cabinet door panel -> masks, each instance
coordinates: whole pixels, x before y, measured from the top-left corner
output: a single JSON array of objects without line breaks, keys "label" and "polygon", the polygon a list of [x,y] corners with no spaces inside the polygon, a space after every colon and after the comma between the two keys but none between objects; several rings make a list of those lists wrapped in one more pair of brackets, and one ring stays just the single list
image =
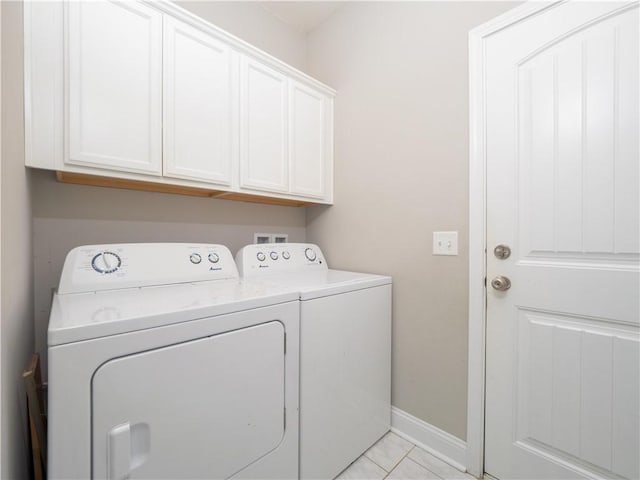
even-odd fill
[{"label": "cabinet door panel", "polygon": [[161,73],[162,18],[160,13],[137,2],[92,1],[67,3],[68,23],[68,92],[69,105],[68,118],[68,163],[95,166],[103,168],[161,174]]},{"label": "cabinet door panel", "polygon": [[283,192],[288,191],[287,126],[287,80],[285,76],[266,66],[245,57],[242,61],[241,78],[241,125],[240,129],[241,149],[241,186],[261,190]]},{"label": "cabinet door panel", "polygon": [[230,185],[231,179],[233,108],[231,51],[228,46],[210,36],[188,25],[166,18],[164,28],[164,164],[166,176],[199,180],[226,185]]},{"label": "cabinet door panel", "polygon": [[298,83],[292,83],[290,97],[290,135],[289,139],[290,165],[290,191],[297,194],[316,197],[323,197],[325,191],[324,166],[326,156],[325,99],[323,95]]}]

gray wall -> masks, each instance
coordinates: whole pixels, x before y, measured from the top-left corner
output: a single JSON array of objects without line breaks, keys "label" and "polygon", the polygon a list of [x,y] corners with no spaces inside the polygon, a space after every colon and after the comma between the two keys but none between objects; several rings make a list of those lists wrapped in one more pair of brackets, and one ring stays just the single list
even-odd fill
[{"label": "gray wall", "polygon": [[24,392],[21,374],[27,367],[34,343],[32,263],[30,176],[24,165],[22,73],[22,4],[18,2],[1,2],[2,14],[2,128],[1,199],[0,251],[2,296],[1,301],[1,386],[2,459],[0,477],[4,479],[27,478],[28,466]]},{"label": "gray wall", "polygon": [[[234,252],[246,243],[253,243],[253,233],[287,233],[290,241],[305,241],[305,210],[300,208],[262,205],[194,197],[63,184],[57,182],[52,172],[34,170],[32,191],[34,224],[35,349],[40,352],[46,368],[46,336],[52,291],[57,285],[66,254],[73,247],[85,244],[121,242],[208,242],[225,244]],[[303,69],[306,43],[305,37],[267,12],[257,3],[233,2],[179,2],[180,5],[284,61]]]},{"label": "gray wall", "polygon": [[[468,30],[517,5],[509,2],[349,2],[308,36],[307,61],[309,73],[338,90],[335,106],[335,206],[309,208],[307,214],[307,240],[322,245],[332,267],[390,274],[394,277],[392,404],[460,438],[466,438],[468,211],[468,69],[467,36]],[[431,256],[433,231],[459,230],[459,257]]]},{"label": "gray wall", "polygon": [[306,65],[306,36],[294,28],[290,27],[261,7],[262,2],[256,1],[245,2],[241,1],[201,1],[176,1],[180,6],[205,19],[217,26],[300,70],[305,71]]},{"label": "gray wall", "polygon": [[63,184],[56,183],[52,172],[33,171],[35,315],[36,348],[46,360],[46,336],[52,291],[57,286],[66,254],[75,246],[99,243],[156,242],[182,242],[219,243],[228,246],[233,254],[245,244],[252,243],[254,233],[288,233],[290,241],[305,242],[305,210],[300,208],[262,205],[175,195]]}]

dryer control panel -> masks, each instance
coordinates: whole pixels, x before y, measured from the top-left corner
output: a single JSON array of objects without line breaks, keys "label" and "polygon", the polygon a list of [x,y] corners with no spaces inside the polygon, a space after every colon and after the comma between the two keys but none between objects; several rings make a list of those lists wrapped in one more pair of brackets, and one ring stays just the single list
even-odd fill
[{"label": "dryer control panel", "polygon": [[238,273],[232,254],[226,246],[214,244],[142,243],[140,244],[113,244],[81,246],[70,251],[65,261],[58,290],[59,294],[77,293],[137,287],[153,286],[211,280],[234,279],[238,278]]},{"label": "dryer control panel", "polygon": [[328,266],[320,248],[316,244],[298,243],[272,243],[270,244],[251,244],[244,247],[236,254],[236,263],[241,275],[247,278],[268,274],[312,271],[317,270],[328,270]]}]

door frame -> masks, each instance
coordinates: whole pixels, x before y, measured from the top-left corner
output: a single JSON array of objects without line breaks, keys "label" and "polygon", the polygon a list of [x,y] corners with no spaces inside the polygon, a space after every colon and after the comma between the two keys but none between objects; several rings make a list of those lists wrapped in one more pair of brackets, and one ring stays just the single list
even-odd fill
[{"label": "door frame", "polygon": [[486,131],[485,48],[487,39],[492,35],[551,8],[558,6],[568,0],[564,0],[557,2],[546,2],[529,1],[469,31],[469,214],[469,269],[468,366],[466,467],[469,474],[481,479],[484,472],[485,409],[486,285]]}]

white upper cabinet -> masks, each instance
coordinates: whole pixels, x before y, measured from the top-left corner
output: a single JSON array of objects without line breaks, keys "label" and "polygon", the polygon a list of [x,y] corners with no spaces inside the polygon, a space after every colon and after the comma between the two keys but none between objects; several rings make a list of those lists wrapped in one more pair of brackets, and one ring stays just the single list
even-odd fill
[{"label": "white upper cabinet", "polygon": [[290,88],[289,103],[289,121],[290,191],[295,194],[323,198],[325,194],[325,172],[330,143],[328,139],[328,126],[326,120],[328,106],[326,97],[317,91],[292,80]]},{"label": "white upper cabinet", "polygon": [[66,131],[68,140],[66,163],[158,175],[162,174],[162,51],[162,14],[154,9],[138,2],[116,2],[106,1],[86,2],[74,1],[66,3],[68,19],[68,69],[67,82],[68,114]]},{"label": "white upper cabinet", "polygon": [[287,101],[288,93],[286,76],[260,62],[243,56],[241,60],[240,87],[240,187],[279,192],[288,192],[287,120]]},{"label": "white upper cabinet", "polygon": [[129,187],[289,205],[333,202],[333,99],[336,91],[182,9],[173,2],[156,2],[96,0],[88,1],[67,0],[48,2],[24,2],[25,85],[25,165],[57,171],[59,180],[108,186],[110,179],[126,180]]},{"label": "white upper cabinet", "polygon": [[232,157],[238,149],[233,149],[233,133],[236,121],[235,106],[233,56],[230,47],[196,28],[166,16],[164,23],[164,147],[164,176],[191,179],[231,186],[231,167]]}]

